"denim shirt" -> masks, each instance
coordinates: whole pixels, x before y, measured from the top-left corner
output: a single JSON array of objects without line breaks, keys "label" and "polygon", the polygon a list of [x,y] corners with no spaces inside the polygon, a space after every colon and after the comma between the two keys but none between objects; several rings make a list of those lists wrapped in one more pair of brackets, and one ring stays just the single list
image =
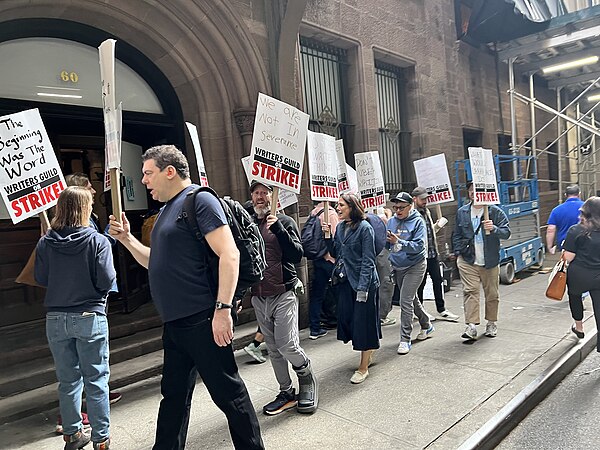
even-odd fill
[{"label": "denim shirt", "polygon": [[[484,247],[485,268],[488,269],[498,266],[500,261],[500,239],[508,239],[511,234],[508,218],[502,209],[494,205],[488,206],[489,216],[495,226],[488,236],[485,232],[483,241]],[[452,237],[453,251],[456,256],[461,255],[466,263],[474,264],[474,259],[469,256],[463,255],[467,243],[474,238],[474,232],[471,219],[471,210],[472,202],[458,209],[456,216],[455,228]]]},{"label": "denim shirt", "polygon": [[336,230],[334,239],[326,239],[331,254],[334,258],[343,260],[346,274],[349,282],[353,290],[367,292],[371,289],[379,287],[379,279],[376,271],[375,260],[374,230],[366,220],[361,220],[354,229],[348,227],[347,223],[343,221],[338,224]]}]

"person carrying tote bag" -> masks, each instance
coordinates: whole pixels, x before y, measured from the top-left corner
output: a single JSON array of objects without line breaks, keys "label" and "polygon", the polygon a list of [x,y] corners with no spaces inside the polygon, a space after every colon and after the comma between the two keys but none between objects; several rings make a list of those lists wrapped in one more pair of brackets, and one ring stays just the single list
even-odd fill
[{"label": "person carrying tote bag", "polygon": [[554,266],[548,281],[548,286],[545,294],[547,298],[554,300],[561,301],[563,298],[565,293],[567,281],[567,273],[568,263],[564,260],[562,254],[560,259]]}]

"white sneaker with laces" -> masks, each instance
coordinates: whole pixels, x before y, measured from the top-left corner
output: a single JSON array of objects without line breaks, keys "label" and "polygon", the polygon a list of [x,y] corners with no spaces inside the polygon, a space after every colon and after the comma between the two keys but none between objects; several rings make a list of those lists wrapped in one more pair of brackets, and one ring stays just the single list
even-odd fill
[{"label": "white sneaker with laces", "polygon": [[432,335],[435,330],[435,326],[431,325],[426,329],[421,329],[416,338],[418,340],[424,340],[428,339]]},{"label": "white sneaker with laces", "polygon": [[496,322],[494,322],[488,321],[486,326],[485,335],[485,336],[492,337],[496,337],[497,335],[497,327]]},{"label": "white sneaker with laces", "polygon": [[467,324],[466,328],[461,337],[464,339],[469,340],[476,340],[477,336],[477,330],[474,324]]},{"label": "white sneaker with laces", "polygon": [[459,316],[446,309],[446,310],[443,311],[439,313],[440,318],[441,318],[448,321],[458,322]]},{"label": "white sneaker with laces", "polygon": [[397,353],[402,355],[407,354],[410,352],[412,346],[410,342],[400,342],[399,346],[397,350]]},{"label": "white sneaker with laces", "polygon": [[263,356],[262,352],[259,347],[256,347],[252,341],[248,346],[244,347],[244,351],[259,363],[262,363],[266,362],[266,358]]}]

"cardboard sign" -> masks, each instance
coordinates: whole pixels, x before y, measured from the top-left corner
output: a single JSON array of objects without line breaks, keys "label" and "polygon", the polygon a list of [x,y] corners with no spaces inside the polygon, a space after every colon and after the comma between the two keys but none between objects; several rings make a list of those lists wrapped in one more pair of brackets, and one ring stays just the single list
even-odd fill
[{"label": "cardboard sign", "polygon": [[357,175],[356,170],[350,166],[351,165],[346,164],[346,167],[349,189],[345,192],[350,193],[359,194],[359,191]]},{"label": "cardboard sign", "polygon": [[492,152],[492,150],[478,147],[468,147],[474,192],[474,205],[491,205],[500,203],[497,185],[495,167]]},{"label": "cardboard sign", "polygon": [[340,194],[344,193],[349,192],[350,188],[348,179],[348,175],[347,164],[345,158],[345,153],[342,139],[340,139],[335,141],[337,161],[338,185],[338,189]]},{"label": "cardboard sign", "polygon": [[105,143],[106,155],[106,166],[110,169],[119,169],[121,160],[120,151],[119,115],[115,98],[115,48],[116,40],[112,39],[106,39],[99,47],[99,57],[101,78],[103,110],[106,144]]},{"label": "cardboard sign", "polygon": [[386,205],[384,183],[379,154],[376,150],[371,152],[359,153],[355,154],[355,164],[358,183],[358,188],[364,209],[371,209]]},{"label": "cardboard sign", "polygon": [[309,115],[292,106],[259,92],[251,149],[251,178],[274,187],[279,187],[298,194],[300,190]]},{"label": "cardboard sign", "polygon": [[418,186],[424,187],[429,195],[428,204],[438,204],[453,201],[454,199],[451,183],[446,162],[445,154],[444,153],[421,159],[413,162]]},{"label": "cardboard sign", "polygon": [[59,195],[66,186],[61,170],[37,108],[10,115],[0,117],[0,184],[1,194],[11,219],[15,224],[46,210],[55,205]]},{"label": "cardboard sign", "polygon": [[336,142],[334,137],[329,135],[313,132],[309,130],[307,137],[307,142],[310,177],[311,199],[315,201],[337,201],[339,197],[338,184],[338,167],[336,153]]},{"label": "cardboard sign", "polygon": [[195,155],[197,164],[200,182],[200,186],[209,186],[204,162],[199,140],[199,136],[197,131],[197,127],[191,123],[185,122],[195,151]]},{"label": "cardboard sign", "polygon": [[[292,192],[282,189],[280,189],[278,199],[277,210],[282,210],[298,202],[298,198],[296,194]],[[250,155],[241,159],[242,164],[249,184],[250,185],[252,180],[250,168]]]}]

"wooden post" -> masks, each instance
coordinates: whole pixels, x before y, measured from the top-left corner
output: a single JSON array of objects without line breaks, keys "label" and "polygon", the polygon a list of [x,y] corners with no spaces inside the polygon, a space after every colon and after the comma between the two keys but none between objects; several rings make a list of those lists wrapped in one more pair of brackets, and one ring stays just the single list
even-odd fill
[{"label": "wooden post", "polygon": [[120,172],[118,168],[110,168],[111,193],[112,207],[112,212],[117,222],[121,223],[122,219],[121,189],[120,186]]},{"label": "wooden post", "polygon": [[41,211],[38,215],[41,225],[41,234],[44,236],[50,227],[50,224],[46,211]]},{"label": "wooden post", "polygon": [[[325,206],[324,211],[323,224],[328,225],[329,225],[329,201],[324,201]],[[330,239],[331,235],[331,233],[329,228],[328,226],[328,232],[327,230],[324,234],[325,239]]]},{"label": "wooden post", "polygon": [[443,217],[441,209],[441,205],[439,203],[435,205],[435,206],[437,217],[438,220],[442,218]]},{"label": "wooden post", "polygon": [[[484,220],[489,220],[489,212],[488,205],[484,205],[484,215],[483,213]],[[490,231],[486,230],[485,229],[485,234],[488,235],[490,234]]]},{"label": "wooden post", "polygon": [[273,187],[271,202],[271,215],[276,215],[279,193],[279,187]]}]

